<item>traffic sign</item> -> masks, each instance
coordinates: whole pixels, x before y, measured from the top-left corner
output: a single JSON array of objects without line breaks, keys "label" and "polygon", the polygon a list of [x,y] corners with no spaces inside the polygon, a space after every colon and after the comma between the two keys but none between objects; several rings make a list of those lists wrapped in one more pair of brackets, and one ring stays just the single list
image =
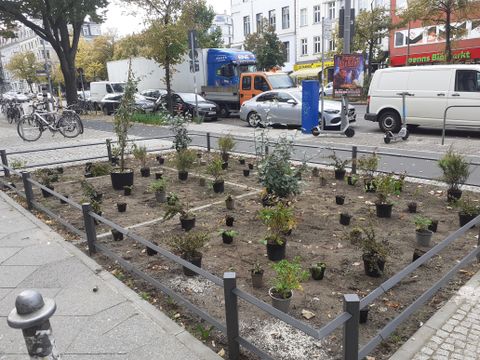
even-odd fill
[{"label": "traffic sign", "polygon": [[197,60],[196,59],[194,63],[191,59],[190,61],[190,72],[194,73],[195,72],[199,72],[199,61]]}]

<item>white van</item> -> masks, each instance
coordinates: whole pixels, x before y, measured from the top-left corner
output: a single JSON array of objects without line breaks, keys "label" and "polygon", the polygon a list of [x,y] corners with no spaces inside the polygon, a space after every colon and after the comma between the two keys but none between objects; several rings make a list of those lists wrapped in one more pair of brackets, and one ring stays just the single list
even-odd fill
[{"label": "white van", "polygon": [[[381,130],[386,131],[398,132],[401,126],[402,98],[398,93],[407,92],[413,95],[406,97],[406,108],[407,124],[413,126],[442,127],[444,114],[447,107],[457,105],[464,106],[469,105],[480,106],[480,65],[433,65],[431,66],[415,66],[383,69],[375,71],[369,89],[368,103],[365,120],[378,122]],[[452,108],[447,111],[447,127],[473,128],[480,130],[480,108],[466,108]]]},{"label": "white van", "polygon": [[90,100],[96,108],[99,108],[100,103],[104,96],[108,94],[123,94],[126,83],[120,82],[99,81],[97,82],[90,82]]}]

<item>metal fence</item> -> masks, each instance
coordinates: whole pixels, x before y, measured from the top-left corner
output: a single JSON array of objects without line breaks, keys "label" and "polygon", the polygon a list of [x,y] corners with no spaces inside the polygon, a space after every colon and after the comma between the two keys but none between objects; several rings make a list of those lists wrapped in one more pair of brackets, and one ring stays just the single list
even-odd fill
[{"label": "metal fence", "polygon": [[[26,151],[7,154],[5,150],[0,150],[1,167],[4,171],[4,179],[0,178],[0,183],[25,199],[29,210],[36,209],[42,211],[74,233],[87,241],[89,254],[100,252],[130,272],[147,282],[179,303],[227,336],[229,360],[239,359],[240,346],[264,359],[275,359],[260,348],[240,335],[238,301],[240,299],[312,337],[318,340],[324,339],[337,329],[343,329],[343,360],[359,360],[371,353],[380,342],[386,339],[402,323],[428,300],[462,268],[476,257],[480,262],[480,233],[477,246],[431,287],[420,296],[401,313],[387,324],[380,332],[363,346],[359,347],[359,321],[360,311],[402,281],[407,276],[469,230],[472,226],[480,224],[480,215],[453,233],[422,256],[386,281],[361,300],[356,294],[344,294],[344,311],[331,321],[319,329],[313,327],[277,309],[237,287],[235,273],[227,272],[220,278],[190,263],[157,245],[105,218],[93,212],[90,203],[78,204],[32,179],[28,171],[19,171],[8,166],[8,155],[30,153]],[[193,304],[188,299],[174,291],[121,257],[97,240],[95,220],[121,233],[132,240],[156,251],[162,256],[192,271],[224,289],[225,317],[225,324]],[[82,213],[85,231],[76,228],[61,217],[36,201],[33,190],[34,186],[65,202],[76,210]],[[21,176],[23,184],[23,190],[17,188],[7,181],[12,174]],[[111,158],[111,141],[106,140],[107,154],[96,158]],[[211,133],[205,136],[207,151],[212,150]],[[360,151],[353,147],[352,152],[355,157]],[[56,150],[59,148],[49,148],[42,151]],[[56,165],[63,162],[55,162],[48,165]],[[160,139],[170,138],[165,136]],[[148,140],[159,138],[141,139]]]}]

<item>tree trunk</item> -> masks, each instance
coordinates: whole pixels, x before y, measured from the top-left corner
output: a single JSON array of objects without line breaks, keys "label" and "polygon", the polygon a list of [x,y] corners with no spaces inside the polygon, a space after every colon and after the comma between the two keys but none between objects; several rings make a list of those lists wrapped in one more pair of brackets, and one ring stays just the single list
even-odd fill
[{"label": "tree trunk", "polygon": [[63,57],[59,57],[61,68],[63,75],[65,84],[66,100],[68,105],[74,104],[78,101],[76,81],[76,72],[75,67],[72,62],[67,59]]},{"label": "tree trunk", "polygon": [[451,8],[447,8],[446,13],[445,35],[446,41],[445,45],[446,61],[447,63],[451,63],[452,61],[451,37]]},{"label": "tree trunk", "polygon": [[165,64],[165,79],[167,94],[167,108],[169,112],[173,114],[173,104],[172,100],[171,81],[171,71],[170,62],[167,54],[167,58]]},{"label": "tree trunk", "polygon": [[368,56],[368,66],[367,70],[368,76],[371,76],[372,70],[373,52],[373,44],[375,40],[373,37],[369,43]]}]

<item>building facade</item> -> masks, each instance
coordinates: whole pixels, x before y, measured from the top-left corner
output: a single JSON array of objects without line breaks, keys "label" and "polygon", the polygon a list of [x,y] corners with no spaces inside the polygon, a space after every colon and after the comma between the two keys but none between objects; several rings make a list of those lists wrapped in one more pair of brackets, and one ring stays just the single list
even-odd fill
[{"label": "building facade", "polygon": [[225,47],[231,47],[233,40],[233,21],[231,16],[226,14],[217,14],[214,18],[212,26],[210,29],[210,33],[216,30],[216,29],[220,29],[222,33],[222,37],[223,43]]},{"label": "building facade", "polygon": [[[407,24],[405,27],[396,29],[391,32],[390,41],[390,62],[391,66],[422,65],[440,63],[445,62],[445,31],[444,26],[440,25],[423,26],[420,21],[410,22],[410,32]],[[458,63],[480,63],[480,12],[477,16],[472,16],[473,20],[452,21],[452,26],[462,30],[462,37],[451,42],[454,61]],[[400,19],[398,15],[407,5],[407,0],[391,0],[391,9],[392,18],[394,23],[399,23]]]}]

